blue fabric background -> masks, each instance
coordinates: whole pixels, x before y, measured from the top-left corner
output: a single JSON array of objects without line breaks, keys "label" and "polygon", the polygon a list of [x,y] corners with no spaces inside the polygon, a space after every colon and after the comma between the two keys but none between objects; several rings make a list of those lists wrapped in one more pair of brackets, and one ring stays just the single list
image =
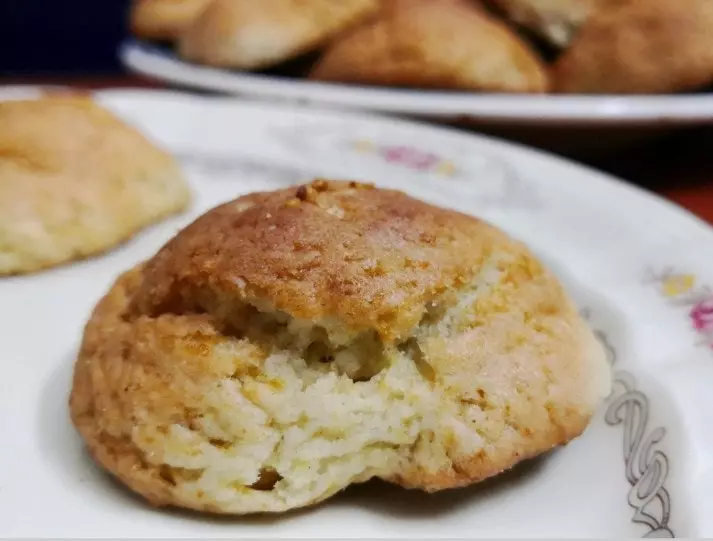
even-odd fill
[{"label": "blue fabric background", "polygon": [[89,73],[106,74],[122,72],[117,57],[117,46],[126,34],[129,0],[0,0],[0,76],[52,75]]}]

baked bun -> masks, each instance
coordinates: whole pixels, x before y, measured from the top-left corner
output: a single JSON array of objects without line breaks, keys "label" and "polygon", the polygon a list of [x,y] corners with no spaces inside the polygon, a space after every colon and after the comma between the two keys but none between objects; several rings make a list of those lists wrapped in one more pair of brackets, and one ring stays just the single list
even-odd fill
[{"label": "baked bun", "polygon": [[70,404],[72,419],[97,462],[155,505],[172,505],[218,513],[278,512],[319,502],[349,485],[375,477],[428,491],[464,486],[484,479],[580,435],[609,386],[610,375],[603,351],[557,280],[525,247],[485,222],[412,199],[402,193],[353,183],[319,181],[304,186],[248,195],[215,208],[184,229],[149,261],[123,275],[98,305],[88,323],[76,366]]},{"label": "baked bun", "polygon": [[137,131],[89,99],[81,97],[46,97],[38,100],[0,102],[0,275],[31,272],[102,252],[127,239],[144,227],[184,208],[189,201],[189,192],[180,170],[171,156],[156,147]]},{"label": "baked bun", "polygon": [[380,17],[349,32],[332,43],[311,73],[311,79],[338,82],[406,87],[475,90],[479,91],[540,93],[548,89],[547,72],[538,54],[505,25],[474,5],[460,0],[390,0]]},{"label": "baked bun", "polygon": [[554,91],[565,93],[619,94],[649,94],[672,93],[703,87],[713,81],[713,3],[709,0],[621,0],[604,6],[593,13],[569,47],[553,66]]},{"label": "baked bun", "polygon": [[382,0],[214,0],[210,5],[182,36],[179,45],[179,52],[184,58],[201,64],[249,70],[267,68],[291,59],[321,46],[337,33],[377,11]]},{"label": "baked bun", "polygon": [[505,15],[511,21],[533,32],[554,47],[563,48],[569,44],[579,28],[585,21],[598,4],[600,4],[605,0],[487,0]]},{"label": "baked bun", "polygon": [[179,37],[186,27],[192,23],[212,0],[134,0],[131,6],[130,23],[132,32],[140,37],[153,40],[174,41]]}]

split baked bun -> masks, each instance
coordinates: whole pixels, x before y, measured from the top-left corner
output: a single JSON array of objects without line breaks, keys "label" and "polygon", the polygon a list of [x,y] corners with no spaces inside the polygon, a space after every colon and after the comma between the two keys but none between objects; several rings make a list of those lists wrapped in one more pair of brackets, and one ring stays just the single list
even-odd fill
[{"label": "split baked bun", "polygon": [[378,11],[381,0],[213,0],[210,4],[182,35],[179,44],[179,53],[185,59],[207,65],[241,69],[259,69],[271,67],[318,48],[339,32]]},{"label": "split baked bun", "polygon": [[535,50],[506,26],[483,9],[465,0],[389,0],[378,17],[339,37],[328,47],[311,73],[310,78],[323,81],[403,87],[501,92],[521,92],[542,93],[548,89],[548,74],[546,66]]},{"label": "split baked bun", "polygon": [[611,382],[603,350],[556,278],[521,244],[482,220],[415,200],[402,193],[361,184],[319,181],[303,186],[245,196],[207,212],[166,244],[152,259],[123,274],[97,306],[88,323],[76,365],[70,403],[72,419],[96,461],[152,503],[226,514],[284,511],[320,502],[351,484],[377,477],[408,487],[432,491],[470,485],[581,435]]},{"label": "split baked bun", "polygon": [[87,97],[69,96],[47,97],[35,100],[0,102],[0,275],[28,273],[103,252],[126,240],[145,227],[183,209],[189,203],[189,189],[177,163],[169,154],[158,148],[138,131]]}]

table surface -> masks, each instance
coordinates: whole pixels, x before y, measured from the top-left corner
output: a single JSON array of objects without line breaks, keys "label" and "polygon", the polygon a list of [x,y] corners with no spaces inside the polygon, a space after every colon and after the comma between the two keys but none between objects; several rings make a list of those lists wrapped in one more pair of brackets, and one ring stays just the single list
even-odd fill
[{"label": "table surface", "polygon": [[[654,192],[677,204],[686,208],[707,222],[713,224],[713,127],[705,127],[681,130],[649,142],[614,152],[579,159],[591,166],[626,180],[643,188]],[[0,79],[0,85],[21,84],[40,84],[70,86],[88,89],[119,87],[163,88],[160,83],[134,76],[112,77],[49,78],[15,79]]]}]

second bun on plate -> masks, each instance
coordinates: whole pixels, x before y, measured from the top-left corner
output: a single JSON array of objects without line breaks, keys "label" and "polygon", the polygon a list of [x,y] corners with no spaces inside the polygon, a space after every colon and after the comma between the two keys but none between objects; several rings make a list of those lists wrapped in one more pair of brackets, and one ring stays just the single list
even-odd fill
[{"label": "second bun on plate", "polygon": [[138,130],[98,103],[88,97],[58,96],[29,100],[0,102],[0,276],[34,272],[105,252],[124,242],[145,228],[183,210],[189,205],[191,197],[189,186],[177,161]]},{"label": "second bun on plate", "polygon": [[432,491],[475,483],[580,435],[609,386],[609,368],[602,349],[555,277],[520,243],[479,219],[423,203],[401,193],[362,184],[319,181],[303,186],[245,196],[209,211],[165,245],[152,259],[123,275],[98,305],[88,324],[76,366],[71,401],[72,419],[96,460],[131,488],[155,504],[179,506],[219,513],[279,512],[319,502],[350,485],[376,476],[405,486]]}]

